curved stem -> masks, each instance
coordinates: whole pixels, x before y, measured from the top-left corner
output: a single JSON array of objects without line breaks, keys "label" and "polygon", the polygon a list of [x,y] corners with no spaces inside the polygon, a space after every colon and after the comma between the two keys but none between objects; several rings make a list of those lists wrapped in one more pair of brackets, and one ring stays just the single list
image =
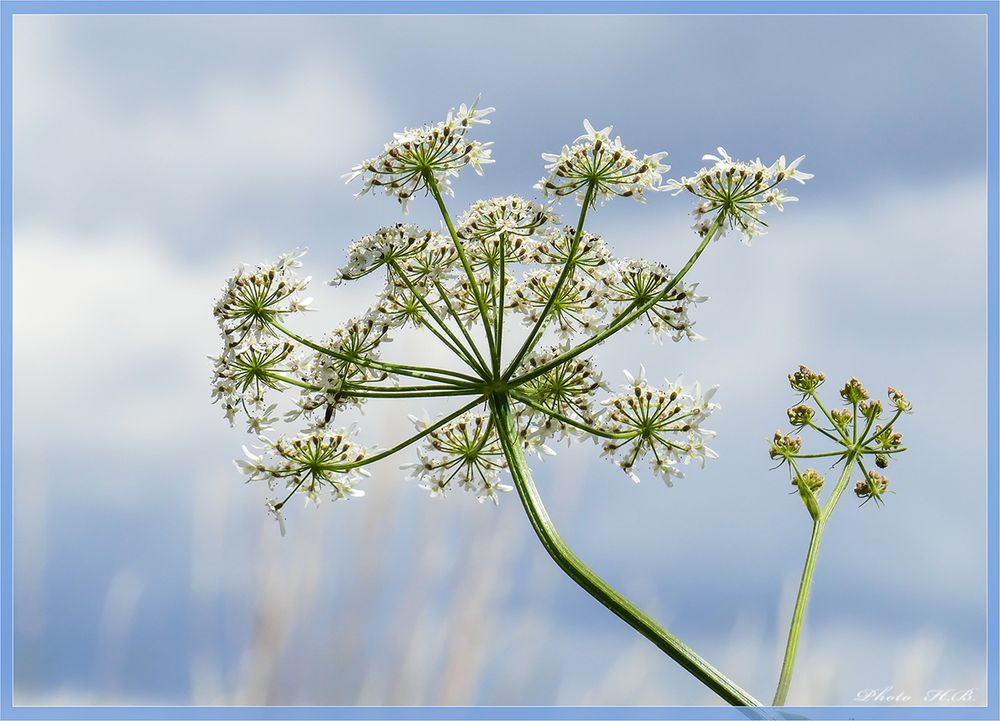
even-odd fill
[{"label": "curved stem", "polygon": [[728,703],[735,706],[760,706],[759,702],[699,656],[691,649],[647,615],[584,564],[569,548],[558,534],[544,507],[527,465],[510,410],[508,396],[496,393],[490,400],[493,415],[496,420],[498,436],[517,490],[535,532],[547,552],[565,573],[592,596],[649,640]]}]

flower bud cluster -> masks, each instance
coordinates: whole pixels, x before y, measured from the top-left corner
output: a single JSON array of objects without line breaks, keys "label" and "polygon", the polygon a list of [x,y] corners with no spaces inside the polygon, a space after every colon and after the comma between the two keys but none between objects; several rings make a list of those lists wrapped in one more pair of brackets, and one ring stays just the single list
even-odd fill
[{"label": "flower bud cluster", "polygon": [[874,500],[878,504],[883,503],[882,496],[887,492],[889,480],[872,469],[862,481],[858,481],[855,487],[854,491],[858,498],[864,499],[862,505],[870,500]]},{"label": "flower bud cluster", "polygon": [[887,468],[892,455],[904,451],[901,434],[893,428],[901,413],[912,411],[912,406],[902,393],[890,387],[887,394],[894,413],[887,419],[882,401],[873,398],[857,378],[848,379],[838,394],[846,407],[827,409],[816,394],[826,376],[803,365],[787,377],[791,388],[802,396],[802,401],[787,410],[788,421],[799,433],[808,428],[815,432],[814,436],[834,441],[837,447],[834,451],[822,453],[802,453],[802,436],[785,435],[776,431],[768,452],[772,459],[788,465],[792,480],[814,520],[820,517],[818,496],[823,486],[823,476],[813,470],[800,471],[797,462],[801,458],[827,457],[835,460],[834,465],[846,464],[837,491],[832,494],[835,499],[845,487],[855,466],[861,471],[863,477],[855,487],[855,493],[865,501],[874,499],[881,505],[883,496],[887,491],[888,479],[865,467],[865,459],[873,456],[875,464],[880,469]]}]

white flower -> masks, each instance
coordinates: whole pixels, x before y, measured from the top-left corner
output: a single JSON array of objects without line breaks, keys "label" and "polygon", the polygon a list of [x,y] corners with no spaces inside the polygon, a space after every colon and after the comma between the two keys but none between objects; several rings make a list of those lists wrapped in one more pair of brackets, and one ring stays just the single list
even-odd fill
[{"label": "white flower", "polygon": [[534,186],[548,196],[560,197],[575,194],[579,204],[583,203],[590,188],[592,206],[598,200],[604,202],[612,196],[633,197],[642,202],[646,191],[661,191],[662,175],[671,167],[662,162],[667,152],[639,156],[636,151],[625,148],[618,136],[611,140],[611,126],[596,131],[588,120],[584,120],[585,133],[577,138],[572,145],[564,146],[560,154],[545,153],[541,156],[546,162],[547,175]]},{"label": "white flower", "polygon": [[285,521],[282,513],[281,512],[281,508],[283,504],[281,504],[273,500],[269,500],[266,504],[268,511],[276,520],[279,526],[280,533],[283,538],[286,534],[286,530]]},{"label": "white flower", "polygon": [[603,453],[615,458],[621,469],[634,480],[639,481],[633,467],[639,459],[650,456],[650,468],[670,485],[672,478],[682,476],[676,467],[678,463],[689,463],[692,458],[703,464],[706,458],[716,457],[713,451],[705,446],[704,439],[713,437],[714,433],[700,427],[700,423],[717,407],[709,401],[716,391],[714,387],[703,395],[697,382],[688,393],[681,378],[661,389],[650,386],[645,379],[644,368],[636,378],[627,372],[628,383],[623,393],[606,400],[607,412],[600,417],[602,430],[612,437],[604,444]]},{"label": "white flower", "polygon": [[436,124],[395,133],[392,141],[386,144],[381,154],[356,166],[345,177],[348,182],[360,177],[364,183],[358,197],[376,189],[396,197],[406,211],[408,201],[418,191],[430,192],[429,180],[435,184],[439,192],[450,194],[450,178],[457,177],[460,169],[470,164],[480,176],[483,165],[492,162],[490,144],[467,140],[466,135],[474,124],[489,124],[487,117],[495,108],[476,109],[475,105],[469,108],[462,104],[457,111],[451,110],[445,120]]},{"label": "white flower", "polygon": [[694,177],[668,180],[665,188],[674,191],[674,195],[686,191],[701,199],[692,212],[698,220],[693,227],[702,237],[710,232],[714,224],[719,224],[719,237],[729,229],[734,229],[741,233],[743,242],[748,245],[755,236],[763,234],[767,225],[762,219],[767,205],[782,211],[784,202],[795,202],[797,198],[786,195],[779,185],[790,179],[803,183],[814,175],[798,170],[798,166],[805,156],[800,156],[787,166],[783,155],[770,166],[765,166],[759,158],[752,162],[734,161],[721,146],[716,154],[706,154],[702,158],[713,163],[711,167],[701,169]]},{"label": "white flower", "polygon": [[305,250],[298,250],[293,253],[281,256],[276,264],[261,263],[253,271],[243,266],[228,280],[222,295],[215,304],[214,313],[227,347],[240,345],[248,338],[259,338],[276,333],[273,323],[283,320],[283,316],[304,310],[311,300],[302,298],[296,295],[307,288],[310,278],[298,279],[292,269],[300,265],[298,258],[305,254]]}]

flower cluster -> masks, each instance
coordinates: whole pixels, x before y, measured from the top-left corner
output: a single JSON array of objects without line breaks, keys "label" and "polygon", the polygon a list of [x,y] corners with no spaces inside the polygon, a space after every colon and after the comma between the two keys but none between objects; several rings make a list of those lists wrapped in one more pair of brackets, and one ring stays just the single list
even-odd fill
[{"label": "flower cluster", "polygon": [[579,204],[602,202],[614,196],[629,197],[644,200],[646,191],[661,191],[662,174],[671,168],[662,162],[668,153],[664,152],[639,156],[636,151],[625,148],[619,136],[611,139],[612,126],[597,130],[586,119],[584,125],[585,132],[570,145],[566,145],[559,154],[543,154],[548,175],[534,186],[548,196],[561,197],[575,194]]},{"label": "flower cluster", "polygon": [[[418,451],[418,461],[402,466],[411,469],[410,478],[420,481],[420,487],[429,491],[432,497],[444,495],[450,488],[456,486],[474,494],[479,502],[490,500],[496,505],[499,500],[498,493],[511,491],[513,487],[500,482],[500,472],[507,467],[491,416],[477,412],[471,412],[429,433]],[[429,421],[411,417],[418,431],[425,431],[430,425]]]},{"label": "flower cluster", "polygon": [[650,468],[670,486],[674,477],[684,477],[677,464],[697,460],[703,467],[706,459],[718,457],[716,453],[705,445],[706,440],[715,436],[714,432],[702,428],[701,424],[717,407],[711,400],[718,387],[713,387],[702,393],[698,382],[686,389],[681,378],[661,389],[648,385],[643,371],[636,377],[627,372],[628,383],[623,393],[616,395],[605,401],[607,411],[600,421],[608,440],[604,443],[603,454],[614,457],[620,468],[635,481],[640,481],[633,469],[639,459],[650,457]]},{"label": "flower cluster", "polygon": [[242,266],[227,282],[214,307],[214,314],[220,330],[223,348],[220,355],[211,358],[214,364],[212,384],[213,402],[221,404],[226,418],[232,426],[238,414],[246,415],[249,433],[258,433],[269,428],[274,421],[275,404],[267,404],[267,392],[279,389],[278,375],[295,371],[301,360],[292,344],[279,338],[275,328],[289,315],[306,310],[313,299],[301,296],[311,279],[297,277],[293,269],[302,266],[299,260],[305,251],[298,250],[280,257],[275,264],[262,263],[253,268]]},{"label": "flower cluster", "polygon": [[463,103],[457,110],[450,111],[445,120],[436,124],[395,133],[392,141],[386,144],[381,154],[356,166],[346,176],[348,182],[360,177],[364,185],[358,196],[377,189],[397,198],[405,212],[409,201],[415,193],[421,191],[430,192],[433,186],[438,192],[450,194],[450,179],[458,176],[460,169],[470,165],[481,175],[483,165],[492,162],[490,144],[469,140],[466,136],[473,125],[491,123],[487,117],[495,108],[466,107]]},{"label": "flower cluster", "polygon": [[691,340],[702,340],[701,336],[692,330],[694,323],[689,316],[690,307],[708,299],[695,293],[699,284],[686,284],[676,281],[674,275],[662,264],[640,259],[620,261],[614,265],[612,271],[604,277],[607,301],[625,305],[646,307],[643,317],[651,332],[658,337],[669,333],[675,342],[685,338]]},{"label": "flower cluster", "polygon": [[262,446],[257,454],[244,446],[245,459],[235,461],[236,466],[251,481],[265,481],[272,490],[282,487],[290,491],[284,501],[270,501],[267,506],[282,524],[281,508],[294,492],[302,492],[309,501],[318,504],[324,490],[329,492],[334,500],[365,495],[353,486],[368,474],[364,469],[357,466],[366,457],[366,451],[349,440],[354,431],[325,432],[317,430],[288,439],[283,436],[273,441],[261,436]]},{"label": "flower cluster", "polygon": [[[460,170],[492,162],[490,144],[469,138],[473,126],[487,124],[492,109],[461,106],[439,123],[397,133],[377,157],[355,166],[348,180],[362,179],[361,195],[378,189],[406,204],[418,192],[432,195],[443,220],[438,231],[406,223],[387,224],[349,244],[345,262],[329,283],[335,287],[367,278],[382,283],[369,309],[313,341],[288,328],[288,317],[310,307],[303,293],[309,280],[296,277],[301,251],[282,257],[275,263],[239,269],[227,284],[214,310],[223,336],[223,352],[213,359],[213,395],[231,422],[242,413],[262,445],[237,464],[252,479],[283,486],[289,497],[268,501],[278,519],[287,499],[299,492],[314,501],[322,488],[336,499],[354,496],[365,467],[412,445],[418,452],[409,474],[434,496],[456,487],[495,503],[509,485],[510,453],[549,455],[551,442],[591,439],[634,480],[636,464],[643,459],[669,484],[686,464],[716,457],[706,444],[713,435],[701,425],[713,410],[712,393],[679,380],[656,389],[639,373],[622,392],[600,401],[608,388],[594,359],[583,353],[628,327],[643,326],[656,338],[698,340],[692,310],[706,299],[685,276],[708,243],[709,231],[680,273],[654,260],[618,258],[605,238],[584,226],[590,210],[614,197],[644,198],[662,188],[666,153],[644,154],[629,149],[607,128],[596,130],[586,121],[584,133],[556,155],[543,155],[548,175],[538,186],[550,204],[511,195],[476,201],[453,221],[444,200]],[[415,434],[386,451],[367,451],[350,440],[353,432],[336,428],[336,418],[373,400],[397,400],[424,397],[452,397],[465,405],[437,420],[417,420]],[[705,170],[689,189],[728,187],[736,200],[717,211],[731,224],[752,197],[765,204],[787,200],[776,186],[784,180],[810,177],[781,160],[755,179],[725,156],[710,174]],[[395,361],[384,349],[403,328],[419,331],[449,352],[454,361],[446,367],[416,365],[413,357]],[[563,223],[551,203],[571,194],[581,203],[576,223]],[[872,437],[887,457],[896,450],[891,424],[874,427]],[[297,425],[295,434],[270,439],[281,422]],[[799,448],[792,442],[781,445],[782,459],[793,460]],[[513,422],[497,423],[497,407],[509,408]],[[800,428],[813,419],[803,412],[794,417]],[[890,393],[890,404],[900,409],[906,400]]]},{"label": "flower cluster", "polygon": [[[768,455],[780,465],[788,465],[792,482],[813,518],[820,516],[819,494],[824,484],[824,476],[814,469],[800,470],[797,462],[802,459],[829,458],[835,461],[834,465],[843,464],[840,477],[829,502],[834,504],[849,482],[854,470],[859,470],[863,478],[855,486],[855,494],[865,502],[872,500],[881,505],[888,486],[888,479],[866,466],[866,459],[882,469],[887,467],[893,455],[904,451],[901,434],[894,429],[900,414],[912,412],[912,406],[902,393],[890,387],[887,394],[894,413],[886,417],[882,402],[871,398],[869,392],[857,378],[850,378],[838,392],[845,407],[828,409],[816,393],[826,381],[826,376],[803,365],[788,377],[791,388],[800,394],[800,402],[787,410],[788,420],[794,429],[793,434],[774,433]],[[833,451],[822,453],[802,453],[802,434],[805,429],[837,445]]]},{"label": "flower cluster", "polygon": [[761,218],[770,206],[782,212],[784,203],[798,201],[797,197],[786,195],[781,185],[790,179],[802,183],[814,176],[797,169],[804,156],[800,156],[788,164],[783,154],[771,166],[765,166],[759,158],[752,162],[735,161],[720,147],[717,155],[707,154],[702,159],[715,163],[710,167],[701,169],[693,178],[669,179],[664,188],[674,191],[674,195],[687,191],[700,199],[693,212],[697,221],[694,227],[700,235],[705,236],[716,226],[723,236],[727,229],[734,229],[741,233],[743,242],[749,245],[753,238],[764,233],[767,224]]}]

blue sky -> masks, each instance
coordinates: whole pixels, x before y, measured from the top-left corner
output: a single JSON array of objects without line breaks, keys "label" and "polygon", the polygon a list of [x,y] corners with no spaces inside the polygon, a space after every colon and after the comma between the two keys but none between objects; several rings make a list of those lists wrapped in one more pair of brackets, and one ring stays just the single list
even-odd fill
[{"label": "blue sky", "polygon": [[[802,361],[841,381],[854,374],[873,389],[899,386],[918,407],[902,428],[912,451],[888,470],[897,492],[882,509],[841,502],[824,542],[792,703],[850,703],[859,690],[894,685],[918,698],[932,688],[978,688],[985,701],[986,25],[977,17],[16,17],[14,23],[15,701],[25,703],[368,703],[687,704],[713,702],[706,692],[558,573],[541,550],[513,496],[496,510],[459,495],[434,503],[389,462],[377,465],[360,501],[292,511],[286,539],[263,516],[264,489],[244,486],[230,463],[245,440],[209,402],[210,355],[218,345],[210,305],[232,267],[309,245],[306,270],[319,281],[332,276],[349,241],[399,217],[390,198],[354,199],[339,177],[401,127],[440,119],[449,107],[478,96],[498,109],[482,137],[495,141],[496,164],[456,182],[456,210],[482,196],[533,192],[541,157],[578,135],[583,118],[614,126],[629,147],[669,151],[675,175],[692,174],[720,143],[736,157],[808,155],[803,167],[817,176],[751,249],[730,238],[714,245],[692,273],[711,300],[696,311],[704,343],[657,346],[640,333],[618,340],[597,354],[612,382],[640,357],[653,378],[685,373],[719,389],[717,460],[669,489],[651,476],[637,487],[589,447],[573,446],[536,469],[553,517],[578,553],[675,632],[760,697],[770,696],[809,528],[783,471],[768,472],[767,441],[793,400],[784,376]],[[597,212],[592,225],[621,253],[681,265],[692,247],[688,200],[661,194],[645,205],[618,201]],[[369,287],[330,289],[316,282],[317,312],[302,327],[317,334],[366,306]],[[406,432],[405,411],[373,404],[362,419],[365,440],[386,445]],[[415,201],[410,220],[437,227],[434,208]],[[400,356],[426,352],[411,338],[392,344]]]}]

